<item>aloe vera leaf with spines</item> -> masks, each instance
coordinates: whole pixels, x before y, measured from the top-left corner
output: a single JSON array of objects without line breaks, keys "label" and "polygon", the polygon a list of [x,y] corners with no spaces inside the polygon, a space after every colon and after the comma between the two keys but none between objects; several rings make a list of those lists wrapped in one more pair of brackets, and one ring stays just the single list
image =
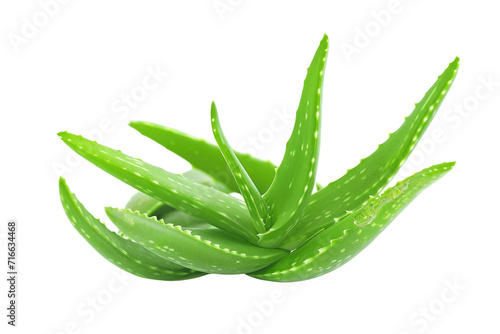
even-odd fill
[{"label": "aloe vera leaf with spines", "polygon": [[[163,202],[156,199],[139,191],[135,194],[132,197],[126,204],[125,208],[134,211],[138,211],[149,216],[162,216],[173,211],[177,212],[174,208],[170,207]],[[231,190],[221,183],[218,182],[205,173],[195,169],[193,169],[181,174],[186,178],[193,181],[229,194]]]},{"label": "aloe vera leaf with spines", "polygon": [[149,216],[156,215],[161,215],[172,211],[176,209],[168,206],[164,203],[152,197],[141,192],[136,192],[132,197],[126,204],[125,208],[134,211],[139,211]]},{"label": "aloe vera leaf with spines", "polygon": [[267,266],[289,253],[283,250],[261,248],[253,245],[240,238],[218,229],[192,231],[181,226],[158,220],[154,217],[148,217],[142,214],[128,210],[122,210],[107,207],[106,212],[109,217],[118,228],[133,239],[142,244],[157,255],[180,265],[196,270],[209,273],[228,274],[239,274],[257,270]]},{"label": "aloe vera leaf with spines", "polygon": [[266,223],[269,217],[268,207],[261,195],[229,144],[225,137],[220,124],[216,106],[214,102],[212,102],[211,109],[211,121],[213,133],[220,150],[228,165],[242,195],[247,205],[249,212],[253,219],[255,228],[257,232],[262,233],[266,231]]},{"label": "aloe vera leaf with spines", "polygon": [[156,255],[135,242],[123,238],[107,228],[104,224],[92,216],[69,189],[65,180],[61,177],[59,181],[59,191],[62,204],[68,218],[75,228],[96,251],[113,264],[130,273],[141,277],[159,280],[182,280],[199,277],[206,274],[181,266]]},{"label": "aloe vera leaf with spines", "polygon": [[270,206],[271,222],[271,227],[267,232],[260,234],[259,244],[268,247],[277,247],[288,231],[293,228],[304,212],[314,187],[319,154],[320,127],[321,117],[321,93],[328,50],[328,38],[325,34],[307,71],[292,133],[286,145],[285,153],[281,163],[277,169],[275,178],[269,189],[264,196],[265,202]]},{"label": "aloe vera leaf with spines", "polygon": [[191,216],[183,212],[175,210],[176,211],[169,212],[160,216],[157,216],[157,218],[174,225],[178,225],[182,227],[190,230],[207,229],[217,229],[213,226],[196,217]]},{"label": "aloe vera leaf with spines", "polygon": [[[189,215],[183,212],[178,211],[162,202],[141,192],[136,192],[126,205],[125,208],[134,211],[138,211],[149,216],[155,216],[170,222],[171,223],[192,229],[197,229],[202,228],[206,229],[215,228],[214,226],[209,224],[198,218]],[[229,188],[228,188],[200,170],[192,169],[182,174],[186,178],[226,193],[230,192]],[[128,238],[120,231],[118,231],[118,235]]]},{"label": "aloe vera leaf with spines", "polygon": [[388,189],[380,196],[371,198],[366,205],[362,207],[352,214],[317,235],[301,247],[272,265],[249,275],[253,277],[274,281],[299,281],[314,278],[328,273],[338,268],[349,261],[373,241],[393,220],[402,210],[426,188],[448,172],[454,167],[454,162],[436,165],[425,169],[399,182],[393,187]]},{"label": "aloe vera leaf with spines", "polygon": [[419,103],[415,107],[414,111],[406,119],[399,129],[393,133],[389,137],[376,151],[366,158],[361,160],[360,164],[350,170],[342,177],[312,195],[308,206],[296,228],[287,235],[280,247],[287,249],[294,249],[310,237],[319,231],[326,228],[345,215],[347,211],[352,211],[365,203],[370,197],[379,193],[396,174],[424,133],[433,118],[455,79],[459,65],[459,58],[456,58],[438,78]]},{"label": "aloe vera leaf with spines", "polygon": [[[129,125],[138,131],[143,135],[155,141],[167,149],[181,157],[191,164],[194,168],[198,169],[208,174],[218,181],[229,187],[232,192],[239,192],[239,189],[225,160],[220,151],[219,147],[204,140],[164,126],[152,123],[139,121],[133,121]],[[261,194],[265,193],[274,179],[276,166],[269,161],[265,161],[254,157],[246,153],[235,152],[237,157],[247,172]]]},{"label": "aloe vera leaf with spines", "polygon": [[169,206],[197,217],[217,227],[243,237],[248,240],[255,242],[257,239],[251,218],[244,203],[240,200],[227,194],[192,181],[178,174],[170,173],[158,167],[146,163],[138,159],[130,157],[117,150],[114,150],[76,135],[65,132],[60,132],[59,136],[65,143],[77,153],[98,167],[140,191],[165,203]]},{"label": "aloe vera leaf with spines", "polygon": [[[105,243],[97,237],[99,250],[103,256],[113,259],[116,252],[131,247],[131,258],[158,264],[154,269],[169,267],[173,272],[191,270],[193,277],[205,273],[246,274],[260,279],[274,281],[295,281],[314,278],[340,267],[367,246],[418,193],[447,172],[455,163],[437,165],[418,173],[380,194],[401,166],[421,137],[445,96],[457,73],[458,57],[443,73],[399,129],[371,155],[341,178],[323,188],[315,183],[316,164],[319,145],[322,83],[328,43],[326,35],[321,42],[307,74],[292,134],[288,142],[285,155],[277,171],[271,163],[232,151],[213,114],[216,141],[220,147],[171,129],[148,123],[135,122],[130,125],[187,160],[193,167],[190,175],[176,175],[75,135],[60,133],[62,139],[79,154],[94,164],[140,191],[127,206],[140,211],[106,208],[107,215],[124,233],[119,243]],[[158,276],[145,268],[137,269],[143,277]],[[259,203],[268,207],[268,221],[260,221],[265,215]],[[90,214],[82,221],[91,227],[95,219]],[[236,180],[234,175],[245,170],[249,175]],[[230,194],[241,190],[245,202]],[[74,215],[68,215],[71,221],[75,221]],[[165,274],[161,279],[171,279]],[[318,191],[312,195],[314,186]],[[300,149],[300,160],[296,155]]]}]

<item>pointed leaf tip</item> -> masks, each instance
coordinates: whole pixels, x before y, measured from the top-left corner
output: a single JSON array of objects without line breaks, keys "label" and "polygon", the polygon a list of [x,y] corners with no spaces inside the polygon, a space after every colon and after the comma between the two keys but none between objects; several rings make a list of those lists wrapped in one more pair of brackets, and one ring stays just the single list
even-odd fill
[{"label": "pointed leaf tip", "polygon": [[65,179],[61,176],[59,178],[59,186],[60,188],[67,187],[67,184]]},{"label": "pointed leaf tip", "polygon": [[326,43],[327,47],[329,43],[329,38],[327,34],[324,34],[323,38],[322,39],[321,43]]}]

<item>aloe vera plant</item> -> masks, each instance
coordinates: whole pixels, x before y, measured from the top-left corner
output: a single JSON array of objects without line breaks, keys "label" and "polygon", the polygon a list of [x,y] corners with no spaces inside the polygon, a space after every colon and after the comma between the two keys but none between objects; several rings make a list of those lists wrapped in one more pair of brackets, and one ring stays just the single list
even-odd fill
[{"label": "aloe vera plant", "polygon": [[[90,162],[139,191],[123,209],[106,207],[106,213],[119,230],[116,234],[91,215],[70,191],[64,179],[60,179],[60,197],[67,216],[76,229],[98,252],[115,265],[137,276],[162,280],[182,280],[209,274],[246,274],[255,278],[274,281],[299,281],[321,276],[345,264],[362,250],[422,191],[450,170],[455,163],[444,163],[427,168],[384,190],[407,158],[427,128],[447,93],[457,73],[459,59],[455,59],[441,75],[401,126],[373,153],[339,179],[314,192],[319,150],[322,87],[329,40],[325,34],[308,69],[292,132],[282,161],[279,166],[233,150],[224,136],[215,104],[211,105],[211,123],[217,146],[170,128],[146,122],[131,122],[133,128],[191,163],[193,169],[181,175],[171,173],[118,151],[66,132],[59,133],[60,138],[71,148]],[[240,193],[241,198],[231,194]]]}]

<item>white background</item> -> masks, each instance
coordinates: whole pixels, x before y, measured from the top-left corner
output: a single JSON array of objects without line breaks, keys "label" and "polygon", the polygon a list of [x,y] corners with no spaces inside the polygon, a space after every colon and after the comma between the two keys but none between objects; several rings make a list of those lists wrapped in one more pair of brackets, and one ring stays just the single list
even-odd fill
[{"label": "white background", "polygon": [[[61,1],[45,23],[41,1],[3,1],[0,6],[1,170],[0,221],[19,220],[19,326],[8,333],[306,333],[498,333],[500,228],[498,217],[498,133],[500,97],[499,9],[493,0],[463,1],[401,0],[395,7],[390,0],[336,1],[259,1],[255,0],[155,1]],[[406,168],[412,172],[442,161],[458,161],[455,169],[419,197],[371,246],[342,268],[327,275],[298,285],[267,282],[243,276],[210,276],[182,282],[163,282],[136,278],[119,270],[94,251],[69,223],[59,202],[57,179],[62,173],[72,190],[95,216],[105,219],[103,206],[123,206],[134,190],[85,161],[76,162],[55,133],[65,130],[81,134],[99,135],[100,142],[177,173],[188,169],[188,164],[127,126],[129,120],[146,120],[170,126],[212,141],[208,109],[212,100],[217,102],[223,128],[233,146],[279,163],[293,122],[276,120],[276,113],[291,114],[297,106],[306,69],[324,32],[331,38],[324,88],[322,142],[318,182],[325,184],[339,177],[396,130],[437,77],[456,56],[462,57],[458,79]],[[134,109],[117,111],[122,95],[139,89],[150,68],[169,73]],[[1,279],[1,328],[6,328],[6,283]],[[6,246],[3,238],[0,264],[5,273]],[[107,133],[99,132],[101,122],[108,122]],[[213,4],[230,6],[222,14]],[[450,284],[459,284],[457,292],[448,291]],[[30,33],[27,22],[40,26]],[[368,29],[369,36],[363,40],[359,32]],[[89,303],[96,298],[98,312]],[[357,52],[349,55],[344,51],[349,47]]]}]

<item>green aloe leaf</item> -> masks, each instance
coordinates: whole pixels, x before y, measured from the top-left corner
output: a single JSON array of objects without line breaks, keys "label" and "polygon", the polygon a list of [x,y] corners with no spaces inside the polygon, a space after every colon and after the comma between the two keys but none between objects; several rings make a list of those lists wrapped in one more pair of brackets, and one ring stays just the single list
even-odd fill
[{"label": "green aloe leaf", "polygon": [[[233,192],[239,192],[239,189],[225,160],[217,146],[195,137],[191,136],[180,131],[156,124],[145,122],[135,121],[130,123],[130,126],[138,131],[145,136],[150,138],[187,161],[195,168],[205,172],[221,183],[225,185]],[[243,166],[247,171],[250,177],[261,194],[265,193],[274,179],[275,171],[276,166],[269,161],[264,161],[246,154],[234,152]]]},{"label": "green aloe leaf", "polygon": [[430,88],[411,114],[397,131],[391,134],[387,140],[379,146],[377,150],[368,157],[362,160],[359,165],[351,169],[342,177],[312,195],[308,206],[296,228],[286,237],[280,247],[287,249],[294,249],[310,237],[319,231],[326,228],[340,219],[349,211],[354,210],[365,203],[370,197],[376,195],[385,187],[398,171],[422,136],[433,118],[455,79],[459,65],[459,58],[456,58],[438,78],[434,85]]},{"label": "green aloe leaf", "polygon": [[[178,211],[162,202],[141,192],[136,192],[126,205],[125,208],[134,211],[138,211],[149,216],[154,216],[165,219],[174,224],[188,227],[192,230],[196,225],[196,228],[216,228],[198,218],[189,215],[183,212]],[[207,174],[199,170],[193,169],[182,174],[185,178],[226,193],[230,192],[229,188],[218,182]],[[118,234],[128,239],[120,230]]]},{"label": "green aloe leaf", "polygon": [[211,108],[211,120],[214,137],[232,173],[240,191],[246,203],[254,222],[255,229],[260,233],[265,232],[267,226],[265,226],[269,216],[268,212],[268,208],[261,195],[246,171],[238,159],[225,137],[220,124],[215,103],[213,101]]},{"label": "green aloe leaf", "polygon": [[321,42],[309,67],[306,76],[293,130],[290,138],[287,143],[284,157],[276,172],[275,178],[264,198],[265,202],[270,206],[271,220],[271,229],[267,232],[260,235],[259,244],[268,247],[277,246],[289,230],[293,228],[303,213],[309,201],[310,196],[314,187],[319,153],[320,124],[321,116],[321,92],[328,49],[328,37],[325,35]]},{"label": "green aloe leaf", "polygon": [[201,229],[192,231],[181,226],[159,221],[154,217],[150,218],[137,212],[133,212],[129,210],[121,210],[107,207],[106,212],[111,220],[128,236],[159,256],[185,267],[208,273],[229,274],[239,274],[254,271],[267,266],[289,253],[283,250],[264,249],[253,245],[240,238],[218,229]]},{"label": "green aloe leaf", "polygon": [[168,280],[176,280],[197,277],[208,273],[227,274],[244,274],[260,279],[274,281],[300,281],[320,276],[338,268],[360,252],[422,191],[453,168],[454,163],[446,163],[428,168],[398,183],[382,193],[416,145],[430,123],[455,79],[459,64],[458,58],[449,65],[398,130],[392,134],[377,150],[338,180],[323,187],[315,182],[319,150],[323,78],[328,50],[328,39],[325,34],[307,71],[293,129],[280,165],[276,168],[272,163],[233,151],[222,131],[214,102],[211,109],[212,128],[218,147],[173,129],[145,122],[131,122],[131,126],[191,163],[193,169],[183,175],[173,174],[115,150],[66,132],[58,133],[64,142],[75,151],[98,167],[140,191],[128,202],[125,210],[106,208],[106,213],[119,229],[118,234],[110,231],[87,211],[70,192],[62,178],[60,184],[61,200],[69,219],[81,235],[107,259],[130,272],[143,277]]},{"label": "green aloe leaf", "polygon": [[412,200],[426,188],[448,172],[453,167],[455,163],[443,163],[423,170],[398,183],[384,192],[381,196],[371,198],[366,205],[336,224],[323,231],[299,248],[274,264],[257,272],[249,274],[253,277],[273,281],[298,281],[321,276],[338,268],[349,261],[373,241]]},{"label": "green aloe leaf", "polygon": [[[125,208],[134,211],[138,211],[149,216],[155,216],[175,225],[179,225],[191,230],[200,229],[214,229],[215,227],[198,218],[177,210],[168,206],[162,202],[140,192],[138,192],[126,206]],[[181,174],[186,178],[226,193],[230,192],[229,188],[215,180],[207,174],[199,170],[193,169]],[[141,195],[147,198],[145,201],[131,201],[139,195]],[[150,206],[154,208],[153,210],[149,210]],[[162,207],[157,210],[157,205]],[[156,202],[156,204],[151,205],[152,202]]]},{"label": "green aloe leaf", "polygon": [[133,211],[137,211],[136,210],[149,216],[153,216],[153,215],[157,216],[162,215],[168,212],[175,210],[174,208],[168,206],[164,203],[152,197],[141,192],[137,192],[126,204],[125,208],[129,209]]},{"label": "green aloe leaf", "polygon": [[59,187],[61,202],[68,218],[77,231],[82,235],[89,244],[105,258],[113,264],[130,273],[141,277],[160,280],[181,280],[199,277],[206,274],[183,267],[160,257],[132,241],[123,238],[111,231],[101,222],[92,216],[78,200],[75,195],[71,193],[64,179],[61,177],[59,181]]},{"label": "green aloe leaf", "polygon": [[98,167],[140,191],[163,202],[169,206],[199,218],[217,227],[243,237],[248,240],[255,242],[257,238],[251,218],[245,205],[241,200],[222,192],[187,179],[181,175],[170,173],[162,169],[126,155],[121,152],[88,140],[83,137],[64,132],[58,134],[64,142],[77,153]]},{"label": "green aloe leaf", "polygon": [[207,229],[215,229],[217,228],[209,224],[198,218],[189,215],[183,212],[177,211],[176,210],[157,217],[162,220],[174,225],[178,225],[182,227],[190,230]]},{"label": "green aloe leaf", "polygon": [[[169,212],[175,211],[175,209],[166,205],[165,203],[138,191],[126,204],[125,208],[134,211],[138,211],[149,216],[161,216]],[[230,190],[226,186],[218,182],[203,172],[198,170],[192,169],[182,174],[185,178],[229,194]]]},{"label": "green aloe leaf", "polygon": [[222,183],[218,181],[208,174],[200,170],[196,169],[192,169],[182,174],[185,177],[193,181],[215,189],[228,194],[232,192],[232,190]]}]

